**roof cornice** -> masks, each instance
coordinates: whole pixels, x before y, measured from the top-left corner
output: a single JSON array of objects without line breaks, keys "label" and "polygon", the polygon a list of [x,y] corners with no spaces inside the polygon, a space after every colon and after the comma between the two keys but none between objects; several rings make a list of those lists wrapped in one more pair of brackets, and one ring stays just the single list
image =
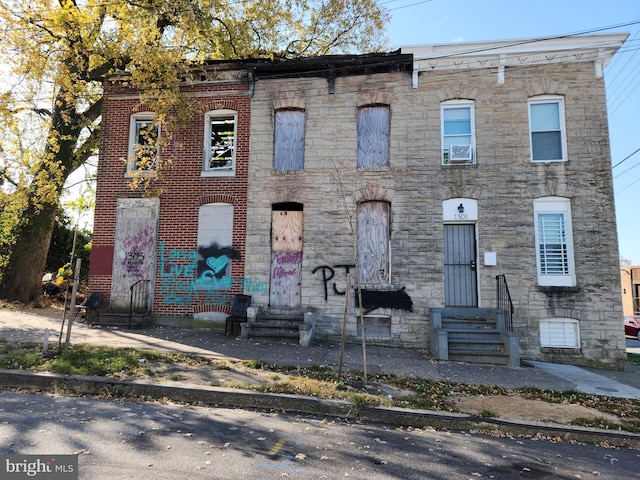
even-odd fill
[{"label": "roof cornice", "polygon": [[509,67],[519,67],[557,63],[594,62],[596,78],[602,78],[603,69],[628,37],[627,32],[617,34],[572,36],[521,39],[483,42],[471,42],[447,44],[421,45],[401,47],[401,53],[413,54],[413,86],[417,89],[420,72],[439,70],[456,70],[490,68],[498,70],[498,83],[504,83],[504,68]]}]

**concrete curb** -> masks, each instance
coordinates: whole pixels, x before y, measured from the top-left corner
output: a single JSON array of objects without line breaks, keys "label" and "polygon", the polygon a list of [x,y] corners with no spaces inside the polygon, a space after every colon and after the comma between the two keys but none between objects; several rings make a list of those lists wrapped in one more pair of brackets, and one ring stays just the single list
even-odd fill
[{"label": "concrete curb", "polygon": [[490,418],[451,413],[446,414],[422,410],[363,406],[359,407],[350,402],[334,400],[327,400],[304,396],[253,392],[244,390],[213,387],[190,388],[177,386],[119,381],[95,377],[74,376],[6,370],[0,370],[0,387],[34,389],[45,392],[62,391],[75,394],[104,395],[159,400],[165,399],[188,403],[196,403],[217,407],[277,410],[293,414],[303,414],[332,417],[365,423],[374,423],[398,426],[427,427],[455,430],[471,430],[483,433],[496,433],[533,438],[544,438],[640,449],[640,435],[589,428],[532,423],[519,423]]}]

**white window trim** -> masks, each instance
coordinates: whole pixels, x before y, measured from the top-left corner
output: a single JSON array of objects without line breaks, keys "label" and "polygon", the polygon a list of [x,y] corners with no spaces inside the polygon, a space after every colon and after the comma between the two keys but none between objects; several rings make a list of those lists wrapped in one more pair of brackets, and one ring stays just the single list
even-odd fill
[{"label": "white window trim", "polygon": [[[203,165],[201,176],[206,177],[211,176],[215,177],[230,176],[235,176],[236,170],[236,157],[238,138],[237,134],[238,126],[238,118],[237,111],[229,109],[221,109],[207,112],[204,118],[205,123],[204,134]],[[228,117],[233,115],[234,121],[234,145],[232,155],[232,166],[228,167],[210,168],[206,167],[209,163],[211,155],[211,149],[210,145],[211,139],[211,119],[218,117]]]},{"label": "white window trim", "polygon": [[[564,162],[568,161],[567,150],[566,131],[564,97],[555,95],[544,95],[529,98],[528,103],[529,136],[530,146],[530,155],[532,163],[541,163]],[[559,107],[559,120],[561,132],[561,144],[562,158],[558,159],[544,160],[533,160],[533,143],[531,111],[531,105],[540,104],[545,103],[558,103]]]},{"label": "white window trim", "polygon": [[[449,100],[441,103],[441,113],[440,117],[441,121],[441,143],[440,156],[442,165],[448,166],[453,165],[472,165],[476,163],[476,146],[475,123],[475,102],[472,100]],[[472,160],[465,162],[451,162],[445,163],[444,156],[445,149],[444,144],[444,113],[445,109],[460,108],[463,107],[470,107],[470,127],[472,156]]]},{"label": "white window trim", "polygon": [[[157,175],[157,169],[147,170],[139,170],[135,168],[136,162],[136,154],[135,150],[137,145],[136,140],[136,125],[137,121],[146,121],[155,119],[155,112],[141,112],[130,115],[130,128],[128,146],[128,156],[125,176],[130,178],[136,176],[153,176]],[[159,145],[156,154],[156,168],[159,161],[160,151],[159,153]],[[158,124],[158,138],[160,138],[161,130]]]},{"label": "white window trim", "polygon": [[[580,334],[580,326],[578,320],[567,318],[545,318],[540,321],[539,329],[540,339],[540,344],[542,348],[571,348],[576,349],[580,348],[581,343]],[[562,338],[563,336],[563,341],[556,344],[552,343],[551,332],[551,327],[560,325],[563,327]],[[571,329],[571,328],[575,329],[575,335],[568,336],[566,333],[568,328]],[[568,337],[575,337],[575,343],[570,343]]]},{"label": "white window trim", "polygon": [[[576,285],[576,281],[574,257],[574,247],[572,231],[571,204],[569,198],[557,197],[543,197],[534,199],[534,227],[535,237],[536,267],[539,286],[556,286],[571,287]],[[540,242],[538,224],[538,215],[547,213],[558,214],[563,214],[565,223],[565,237],[567,249],[567,261],[569,272],[568,274],[557,275],[541,274],[541,263],[539,247]]]}]

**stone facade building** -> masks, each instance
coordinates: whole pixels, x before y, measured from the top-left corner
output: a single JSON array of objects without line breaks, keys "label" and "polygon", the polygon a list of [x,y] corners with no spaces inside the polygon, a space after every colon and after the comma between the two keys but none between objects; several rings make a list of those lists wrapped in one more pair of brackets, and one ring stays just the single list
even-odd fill
[{"label": "stone facade building", "polygon": [[[101,153],[90,288],[114,293],[114,270],[139,273],[119,244],[135,244],[139,228],[118,240],[118,212],[130,219],[129,208],[145,208],[158,225],[149,267],[153,315],[157,322],[175,315],[216,323],[233,293],[252,294],[250,321],[243,328],[244,338],[257,334],[262,318],[301,312],[317,337],[337,339],[344,333],[349,341],[358,341],[364,321],[367,340],[376,344],[428,348],[439,358],[515,364],[523,358],[618,368],[625,357],[616,231],[603,68],[623,42],[626,35],[598,35],[566,38],[409,47],[395,53],[277,61],[238,62],[238,83],[223,88],[213,80],[184,85],[193,100],[194,122],[161,151],[175,157],[163,180],[167,187],[160,200],[134,199],[124,184],[129,124],[139,106],[133,95],[106,86],[105,130]],[[237,112],[235,175],[223,177],[204,175],[202,155],[208,114]],[[204,247],[229,247],[230,283],[197,285],[222,255]],[[225,220],[223,205],[232,205],[233,221]],[[494,340],[479,340],[485,332],[494,335]],[[222,222],[226,235],[211,226]]]}]

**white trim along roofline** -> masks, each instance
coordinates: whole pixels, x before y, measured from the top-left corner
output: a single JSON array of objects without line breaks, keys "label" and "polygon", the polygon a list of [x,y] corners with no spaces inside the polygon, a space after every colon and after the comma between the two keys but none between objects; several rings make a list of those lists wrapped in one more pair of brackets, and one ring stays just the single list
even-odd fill
[{"label": "white trim along roofline", "polygon": [[401,54],[413,54],[413,87],[417,89],[419,73],[437,70],[454,70],[488,68],[498,68],[498,84],[504,83],[504,68],[557,63],[595,62],[595,78],[602,78],[604,68],[628,37],[628,33],[599,35],[569,36],[492,41],[488,42],[471,42],[447,44],[419,45],[405,46],[401,47]]}]

